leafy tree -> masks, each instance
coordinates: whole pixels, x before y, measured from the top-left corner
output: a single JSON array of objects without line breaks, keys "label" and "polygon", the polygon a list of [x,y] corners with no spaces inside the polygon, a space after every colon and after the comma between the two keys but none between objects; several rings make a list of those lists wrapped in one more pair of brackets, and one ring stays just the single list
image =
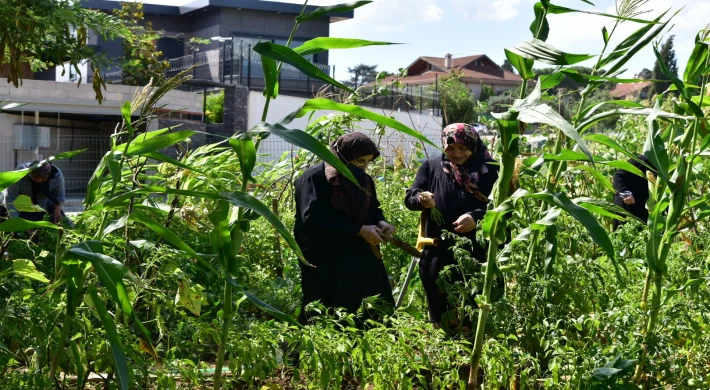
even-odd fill
[{"label": "leafy tree", "polygon": [[484,84],[482,87],[481,93],[479,99],[479,101],[486,102],[491,96],[495,95],[494,91],[492,87]]},{"label": "leafy tree", "polygon": [[101,53],[96,53],[87,43],[89,30],[109,40],[130,35],[128,31],[120,20],[102,12],[83,8],[78,1],[58,0],[2,0],[0,5],[0,73],[17,88],[23,78],[28,77],[30,72],[38,72],[67,63],[76,70],[81,82],[83,78],[79,65],[85,61],[90,62],[93,75],[93,84],[97,100],[102,101],[103,97],[101,90],[103,83],[99,69],[108,63]]},{"label": "leafy tree", "polygon": [[648,80],[653,78],[653,72],[650,70],[646,68],[645,68],[638,74],[638,78],[641,79]]},{"label": "leafy tree", "polygon": [[348,72],[351,76],[350,80],[346,84],[351,87],[356,88],[362,85],[367,83],[374,82],[377,78],[378,74],[377,69],[378,65],[367,65],[361,63],[352,68],[348,68]]},{"label": "leafy tree", "polygon": [[472,123],[476,120],[477,114],[475,108],[476,104],[469,88],[466,84],[460,81],[464,74],[458,71],[454,71],[450,74],[439,78],[439,97],[444,116],[445,125],[453,123]]},{"label": "leafy tree", "polygon": [[207,97],[206,102],[206,113],[207,123],[223,123],[224,105],[224,96],[225,98],[224,89],[218,93],[212,94]]},{"label": "leafy tree", "polygon": [[155,43],[163,33],[154,31],[151,22],[147,22],[143,25],[139,24],[144,19],[143,4],[138,2],[121,2],[122,7],[115,11],[116,15],[124,21],[132,34],[124,39],[122,44],[124,51],[122,59],[122,84],[127,85],[142,86],[148,84],[152,79],[154,84],[160,83],[165,77],[165,73],[169,67],[169,62],[162,59],[163,55],[161,51],[157,50]]},{"label": "leafy tree", "polygon": [[501,67],[505,70],[510,72],[512,73],[516,73],[514,68],[511,63],[507,58],[503,63]]},{"label": "leafy tree", "polygon": [[[676,55],[674,48],[674,35],[671,35],[662,46],[660,53],[665,65],[674,75],[678,75],[678,69]],[[670,86],[672,82],[666,81],[653,82],[652,93],[664,93]],[[653,71],[653,79],[658,80],[664,80],[668,78],[662,74],[661,65],[658,60],[656,60]]]}]

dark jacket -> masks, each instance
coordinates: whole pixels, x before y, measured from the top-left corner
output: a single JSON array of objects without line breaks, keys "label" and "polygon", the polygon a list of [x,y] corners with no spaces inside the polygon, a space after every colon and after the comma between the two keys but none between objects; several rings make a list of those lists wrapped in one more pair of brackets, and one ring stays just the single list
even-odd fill
[{"label": "dark jacket", "polygon": [[[301,264],[303,297],[303,306],[318,300],[328,308],[343,307],[352,313],[358,310],[364,298],[377,295],[389,303],[393,303],[392,293],[387,273],[383,263],[374,255],[370,246],[359,234],[362,225],[356,222],[350,216],[330,205],[334,187],[326,180],[325,165],[321,163],[308,169],[295,182],[296,218],[294,232],[295,238],[307,261],[317,268],[313,268]],[[374,190],[374,183],[368,175],[373,191],[367,225],[374,225],[385,220]],[[302,311],[301,321],[306,320]]]},{"label": "dark jacket", "polygon": [[[619,168],[615,173],[613,177],[613,186],[616,192],[614,200],[614,204],[624,208],[643,222],[647,222],[649,215],[646,205],[649,197],[648,181],[646,177],[641,177],[635,174]],[[645,163],[645,165],[634,159],[627,161],[632,165],[640,170],[645,175],[649,169],[646,165],[651,166],[648,159],[644,156],[639,156],[639,159]],[[631,205],[627,205],[623,202],[623,198],[620,194],[624,192],[631,192],[635,200],[635,204]],[[615,220],[614,225],[615,229],[624,223]],[[654,168],[651,172],[655,172]]]},{"label": "dark jacket", "polygon": [[[476,242],[476,230],[465,234],[454,233],[453,223],[464,214],[469,214],[479,223],[486,214],[487,204],[476,199],[472,194],[467,192],[448,175],[444,171],[442,167],[442,156],[425,161],[420,168],[412,185],[407,191],[405,199],[405,206],[412,211],[422,211],[423,207],[419,203],[418,195],[422,192],[430,192],[434,194],[437,209],[442,213],[445,224],[440,227],[430,216],[427,222],[427,236],[431,238],[441,237],[442,229],[470,239],[473,243],[471,250],[472,256],[481,262],[485,262],[485,249]],[[430,319],[435,322],[440,322],[442,314],[449,308],[447,299],[442,293],[436,283],[440,272],[448,265],[454,265],[456,262],[451,248],[454,243],[450,240],[444,240],[438,247],[430,246],[425,247],[420,265],[420,274],[429,303]],[[489,172],[482,175],[477,183],[478,188],[484,195],[489,196],[498,177],[499,166],[491,164],[495,161],[489,159],[485,161]]]}]

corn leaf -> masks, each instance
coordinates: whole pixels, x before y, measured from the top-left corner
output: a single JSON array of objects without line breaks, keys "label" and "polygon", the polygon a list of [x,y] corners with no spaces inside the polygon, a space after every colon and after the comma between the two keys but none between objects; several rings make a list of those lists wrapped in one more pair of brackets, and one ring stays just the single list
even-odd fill
[{"label": "corn leaf", "polygon": [[515,53],[505,48],[505,53],[506,57],[524,80],[529,80],[535,78],[535,74],[532,69],[534,64],[534,60],[526,58]]},{"label": "corn leaf", "polygon": [[[612,63],[615,63],[604,74],[609,75],[615,74],[625,66],[627,62],[631,60],[637,53],[655,39],[667,26],[671,18],[667,21],[656,25],[648,24],[638,30],[624,40],[611,51],[609,55],[601,59],[598,65],[597,69],[601,69]],[[666,15],[667,11],[657,17],[653,22],[658,22]]]},{"label": "corn leaf", "polygon": [[278,95],[279,91],[278,72],[276,61],[270,57],[266,56],[262,56],[262,67],[264,75],[265,87],[263,94],[267,100],[271,99],[275,99]]},{"label": "corn leaf", "polygon": [[127,157],[140,156],[146,153],[152,153],[171,146],[182,141],[197,133],[193,131],[179,131],[179,132],[163,134],[138,141],[143,137],[141,136],[137,137],[129,146],[128,150],[126,150],[127,143],[116,146],[113,150],[115,152],[121,152],[125,153]]},{"label": "corn leaf", "polygon": [[276,318],[293,326],[302,327],[302,325],[291,316],[288,315],[268,304],[249,292],[242,286],[232,277],[227,275],[225,278],[226,282],[230,284],[236,288],[244,294],[248,299],[251,302],[260,309],[271,315]]},{"label": "corn leaf", "polygon": [[269,42],[261,42],[253,47],[253,50],[263,56],[271,58],[274,60],[289,64],[293,66],[305,74],[312,78],[319,79],[344,90],[354,93],[352,89],[332,78],[323,72],[317,67],[306,59],[291,49],[285,46],[276,44]]},{"label": "corn leaf", "polygon": [[94,306],[103,325],[104,330],[108,338],[114,362],[115,372],[119,388],[123,390],[128,390],[128,368],[123,345],[120,337],[117,331],[115,322],[108,312],[103,302],[99,296],[95,286],[88,286],[88,292]]},{"label": "corn leaf", "polygon": [[686,67],[684,74],[684,79],[685,83],[690,84],[696,83],[698,78],[706,71],[708,57],[710,54],[710,44],[705,41],[710,32],[706,30],[700,32],[696,35],[694,48],[688,61]]},{"label": "corn leaf", "polygon": [[572,65],[595,57],[593,55],[581,54],[575,54],[563,52],[541,40],[537,39],[533,39],[522,43],[506,50],[528,59],[538,61],[552,65]]},{"label": "corn leaf", "polygon": [[399,44],[397,43],[363,40],[359,39],[323,37],[319,37],[308,41],[293,49],[293,51],[303,56],[309,55],[325,51],[336,49],[348,49],[372,46],[397,45]]},{"label": "corn leaf", "polygon": [[369,1],[359,1],[341,4],[330,6],[326,6],[320,7],[313,11],[299,15],[296,19],[296,23],[301,23],[310,20],[319,18],[325,16],[329,14],[338,13],[342,13],[351,11],[368,4],[373,2],[371,0]]},{"label": "corn leaf", "polygon": [[256,151],[254,143],[249,133],[245,133],[235,137],[230,138],[229,143],[232,148],[238,156],[243,179],[244,180],[249,180],[254,181],[251,175],[256,163]]},{"label": "corn leaf", "polygon": [[683,82],[679,79],[677,75],[671,72],[660,53],[657,46],[654,46],[653,49],[661,70],[665,77],[669,78],[680,92],[682,96],[688,105],[690,112],[695,116],[699,118],[704,118],[704,114],[702,110],[692,99],[691,95]]},{"label": "corn leaf", "polygon": [[42,228],[52,229],[56,230],[61,228],[59,226],[49,222],[45,221],[39,221],[35,222],[26,220],[21,218],[12,218],[0,223],[0,232],[12,233],[17,232],[24,232],[28,230]]}]

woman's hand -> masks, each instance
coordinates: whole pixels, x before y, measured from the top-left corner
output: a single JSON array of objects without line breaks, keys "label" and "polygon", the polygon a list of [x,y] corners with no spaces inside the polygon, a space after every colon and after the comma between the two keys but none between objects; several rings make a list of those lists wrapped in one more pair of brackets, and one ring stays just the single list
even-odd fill
[{"label": "woman's hand", "polygon": [[396,232],[396,227],[393,226],[389,224],[385,221],[380,221],[377,226],[378,226],[382,233],[383,233],[389,236],[393,236]]},{"label": "woman's hand", "polygon": [[419,202],[421,206],[427,209],[430,209],[435,208],[436,204],[434,197],[434,194],[430,192],[422,192],[418,194],[418,196]]},{"label": "woman's hand", "polygon": [[380,244],[384,242],[380,235],[382,232],[377,226],[371,225],[363,225],[359,233],[362,238],[371,245],[375,246]]},{"label": "woman's hand", "polygon": [[635,203],[635,199],[633,195],[629,195],[629,196],[623,198],[623,201],[625,205],[634,205]]},{"label": "woman's hand", "polygon": [[461,233],[468,233],[474,230],[477,226],[475,221],[470,214],[464,214],[456,220],[453,224],[456,232]]}]

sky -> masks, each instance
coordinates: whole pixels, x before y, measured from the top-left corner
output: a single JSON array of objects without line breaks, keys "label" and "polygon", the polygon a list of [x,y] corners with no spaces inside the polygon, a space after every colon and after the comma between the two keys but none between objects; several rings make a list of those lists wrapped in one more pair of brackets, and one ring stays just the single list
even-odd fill
[{"label": "sky", "polygon": [[[372,3],[356,10],[354,19],[331,24],[331,37],[353,38],[401,43],[397,45],[331,51],[330,64],[336,66],[336,79],[343,80],[348,78],[347,68],[360,63],[378,65],[378,69],[393,72],[410,64],[420,56],[444,57],[449,52],[455,57],[485,54],[500,65],[505,58],[504,49],[533,38],[528,28],[534,17],[533,10],[534,0],[376,0]],[[639,18],[652,19],[666,10],[680,11],[673,20],[671,29],[661,39],[675,34],[675,45],[679,68],[682,72],[693,48],[696,34],[710,22],[710,0],[632,0],[645,2],[643,9],[649,12]],[[602,27],[613,28],[614,19],[582,13],[549,16],[551,30],[547,42],[564,52],[582,54],[599,54],[603,48]],[[595,8],[580,0],[553,0],[553,4],[581,10],[593,10],[615,14],[616,0],[591,0]],[[625,76],[632,77],[644,68],[652,69],[655,59],[650,45],[627,64]],[[624,22],[617,29],[612,39],[612,45],[621,41],[642,25],[632,22]],[[344,0],[310,0],[309,5],[330,5],[348,2]],[[190,2],[185,0],[151,0],[145,2],[177,5]],[[303,3],[303,0],[279,0],[280,2]],[[547,65],[537,63],[535,67],[543,67]]]}]

